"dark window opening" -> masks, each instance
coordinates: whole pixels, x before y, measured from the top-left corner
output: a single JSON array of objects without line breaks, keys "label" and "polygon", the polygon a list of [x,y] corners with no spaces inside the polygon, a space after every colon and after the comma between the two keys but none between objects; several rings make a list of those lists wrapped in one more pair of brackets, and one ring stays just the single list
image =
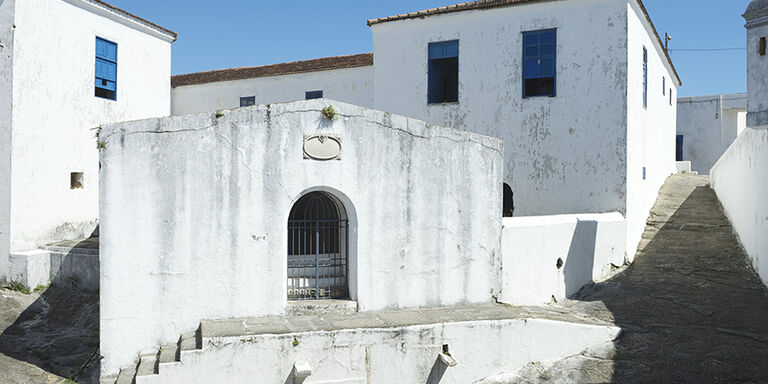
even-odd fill
[{"label": "dark window opening", "polygon": [[683,151],[684,139],[684,135],[677,135],[676,138],[676,161],[684,161]]},{"label": "dark window opening", "polygon": [[643,107],[647,108],[648,104],[648,53],[646,48],[644,46],[643,51]]},{"label": "dark window opening", "polygon": [[759,53],[761,56],[765,56],[767,47],[766,48],[767,43],[766,41],[766,37],[761,37],[759,41]]},{"label": "dark window opening", "polygon": [[84,176],[85,175],[81,172],[72,172],[70,175],[70,189],[80,189],[84,188],[83,182]]},{"label": "dark window opening", "polygon": [[523,32],[523,98],[546,96],[552,97],[556,96],[556,29]]},{"label": "dark window opening", "polygon": [[240,107],[244,107],[251,106],[255,105],[255,96],[252,96],[248,97],[241,97],[240,100]]},{"label": "dark window opening", "polygon": [[647,175],[647,171],[646,167],[643,167],[642,170],[642,176],[643,180],[646,180]]},{"label": "dark window opening", "polygon": [[305,92],[305,99],[307,100],[323,98],[323,92],[322,90],[319,90],[315,91],[309,91]]},{"label": "dark window opening", "polygon": [[504,183],[503,188],[503,217],[513,217],[514,209],[514,196],[513,192],[511,188],[508,184]]},{"label": "dark window opening", "polygon": [[663,95],[666,95],[666,79],[667,78],[663,77],[662,89]]},{"label": "dark window opening", "polygon": [[432,104],[437,103],[458,102],[458,52],[459,45],[458,41],[447,41],[449,42],[430,43],[428,48],[429,52],[428,81],[428,103]]},{"label": "dark window opening", "polygon": [[117,44],[97,37],[96,40],[95,79],[95,96],[112,100],[116,100],[117,68]]},{"label": "dark window opening", "polygon": [[669,92],[669,102],[670,106],[673,105],[673,101],[672,90],[670,87]]}]

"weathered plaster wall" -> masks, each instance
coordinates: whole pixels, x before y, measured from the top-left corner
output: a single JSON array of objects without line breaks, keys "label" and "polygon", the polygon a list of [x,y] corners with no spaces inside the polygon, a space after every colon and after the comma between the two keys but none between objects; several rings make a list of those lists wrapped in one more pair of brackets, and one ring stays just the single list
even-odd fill
[{"label": "weathered plaster wall", "polygon": [[712,186],[722,204],[754,266],[764,283],[768,285],[768,227],[768,204],[765,199],[768,194],[768,130],[747,128],[735,141],[712,169],[710,177]]},{"label": "weathered plaster wall", "polygon": [[14,28],[15,11],[14,10],[15,0],[0,0],[0,284],[7,283],[8,273],[10,266],[10,216],[11,204],[10,200],[11,194],[11,147],[13,66]]},{"label": "weathered plaster wall", "polygon": [[206,112],[239,107],[240,97],[255,96],[256,104],[264,104],[286,102],[305,99],[305,91],[323,90],[323,97],[369,108],[373,108],[373,66],[287,75],[178,87],[172,89],[172,115]]},{"label": "weathered plaster wall", "polygon": [[[469,11],[373,25],[375,64],[375,107],[439,124],[502,138],[505,142],[505,180],[514,190],[516,214],[521,216],[594,212],[625,212],[626,144],[626,110],[622,101],[626,94],[626,13],[626,2],[613,0],[543,2],[477,11]],[[522,31],[557,28],[557,97],[522,98]],[[459,39],[459,103],[427,105],[427,43]]]},{"label": "weathered plaster wall", "polygon": [[[98,154],[93,128],[106,123],[166,115],[170,114],[170,42],[166,41],[75,5],[89,7],[86,2],[54,0],[25,0],[16,4],[16,31],[14,52],[13,93],[13,155],[11,226],[11,250],[28,249],[56,240],[79,237],[89,234],[95,225],[98,215]],[[96,35],[118,43],[118,71],[117,102],[94,97],[95,45]],[[70,172],[84,172],[84,189],[70,190]]]},{"label": "weathered plaster wall", "polygon": [[[202,351],[182,352],[182,364],[161,365],[159,382],[168,383],[254,382],[263,383],[292,383],[291,369],[296,361],[306,361],[312,368],[312,374],[307,382],[318,383],[370,384],[381,383],[423,384],[427,383],[464,384],[506,371],[515,371],[530,362],[564,358],[578,353],[589,347],[614,340],[621,330],[612,326],[570,323],[540,319],[515,319],[517,320],[483,321],[414,326],[388,329],[364,329],[277,335],[266,335],[238,338],[208,338]],[[448,345],[450,354],[459,362],[455,367],[445,367],[437,360],[444,344]],[[300,343],[296,346],[292,345],[295,337]]]},{"label": "weathered plaster wall", "polygon": [[[628,232],[627,237],[627,258],[633,260],[649,214],[661,187],[668,176],[676,172],[675,163],[675,153],[677,82],[650,25],[635,0],[629,0],[626,4],[627,20],[627,51],[628,63],[626,95],[627,127],[627,158],[625,173],[627,189],[627,200],[626,215]],[[648,105],[646,109],[643,105],[643,46],[648,50]],[[666,86],[663,92],[663,78],[666,78]],[[642,176],[645,167],[645,178]],[[670,102],[670,87],[672,93]]]},{"label": "weathered plaster wall", "polygon": [[679,98],[677,102],[677,134],[684,136],[683,145],[683,160],[691,162],[692,170],[707,175],[712,167],[735,139],[738,134],[745,128],[745,122],[747,102],[747,94],[736,94],[732,95],[721,95]]},{"label": "weathered plaster wall", "polygon": [[[350,215],[350,292],[360,311],[491,301],[500,289],[500,269],[502,141],[462,131],[431,126],[419,121],[322,99],[223,111],[221,118],[211,113],[123,123],[105,127],[100,135],[108,147],[101,153],[101,336],[102,372],[110,374],[134,361],[139,351],[177,340],[180,333],[193,329],[203,319],[255,316],[283,313],[286,305],[287,219],[293,203],[306,192],[319,189],[329,191],[341,199]],[[302,159],[303,134],[340,134],[344,142],[343,159],[324,162]],[[343,116],[332,123],[322,118],[320,110],[331,103]]]},{"label": "weathered plaster wall", "polygon": [[762,56],[759,53],[759,39],[763,37],[768,39],[768,13],[764,10],[762,16],[756,16],[747,20],[747,58],[748,108],[747,125],[750,127],[768,127],[768,55]]},{"label": "weathered plaster wall", "polygon": [[501,301],[513,305],[541,305],[549,303],[554,299],[561,300],[575,293],[586,284],[608,276],[612,270],[612,266],[623,266],[626,244],[626,221],[620,213],[602,214],[564,215],[504,218],[502,237],[502,279],[503,283]]}]

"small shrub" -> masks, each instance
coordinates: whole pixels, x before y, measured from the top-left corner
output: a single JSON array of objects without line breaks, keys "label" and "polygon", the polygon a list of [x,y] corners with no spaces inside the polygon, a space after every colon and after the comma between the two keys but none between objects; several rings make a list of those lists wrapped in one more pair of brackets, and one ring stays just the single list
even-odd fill
[{"label": "small shrub", "polygon": [[297,338],[294,338],[293,343],[292,343],[294,347],[298,346],[300,343]]},{"label": "small shrub", "polygon": [[216,118],[220,118],[224,116],[224,113],[221,111],[217,111],[215,115]]},{"label": "small shrub", "polygon": [[31,293],[29,289],[18,283],[13,283],[7,288],[13,291],[20,292],[25,294],[29,294]]},{"label": "small shrub", "polygon": [[41,291],[47,290],[49,287],[49,285],[40,285],[35,288],[34,288],[33,292],[36,293],[40,292]]},{"label": "small shrub", "polygon": [[106,142],[104,141],[99,141],[101,140],[97,141],[97,148],[100,152],[101,151],[105,149],[106,149]]},{"label": "small shrub", "polygon": [[325,118],[329,120],[335,120],[339,115],[339,114],[332,105],[328,105],[330,106],[327,106],[322,109],[322,113]]}]

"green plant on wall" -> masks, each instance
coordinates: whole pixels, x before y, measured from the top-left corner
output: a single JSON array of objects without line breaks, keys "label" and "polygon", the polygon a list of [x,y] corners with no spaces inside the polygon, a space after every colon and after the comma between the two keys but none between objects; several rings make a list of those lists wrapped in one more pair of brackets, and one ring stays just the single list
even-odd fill
[{"label": "green plant on wall", "polygon": [[334,120],[340,115],[332,105],[328,105],[330,106],[327,106],[322,109],[322,113],[325,118],[329,120]]}]

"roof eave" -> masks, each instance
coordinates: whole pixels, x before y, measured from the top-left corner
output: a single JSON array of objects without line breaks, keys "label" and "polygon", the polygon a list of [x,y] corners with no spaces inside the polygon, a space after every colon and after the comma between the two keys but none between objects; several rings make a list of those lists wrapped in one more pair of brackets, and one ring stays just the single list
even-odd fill
[{"label": "roof eave", "polygon": [[93,13],[110,19],[114,21],[172,44],[177,39],[179,35],[175,32],[160,26],[107,3],[101,0],[63,0],[68,3]]}]

